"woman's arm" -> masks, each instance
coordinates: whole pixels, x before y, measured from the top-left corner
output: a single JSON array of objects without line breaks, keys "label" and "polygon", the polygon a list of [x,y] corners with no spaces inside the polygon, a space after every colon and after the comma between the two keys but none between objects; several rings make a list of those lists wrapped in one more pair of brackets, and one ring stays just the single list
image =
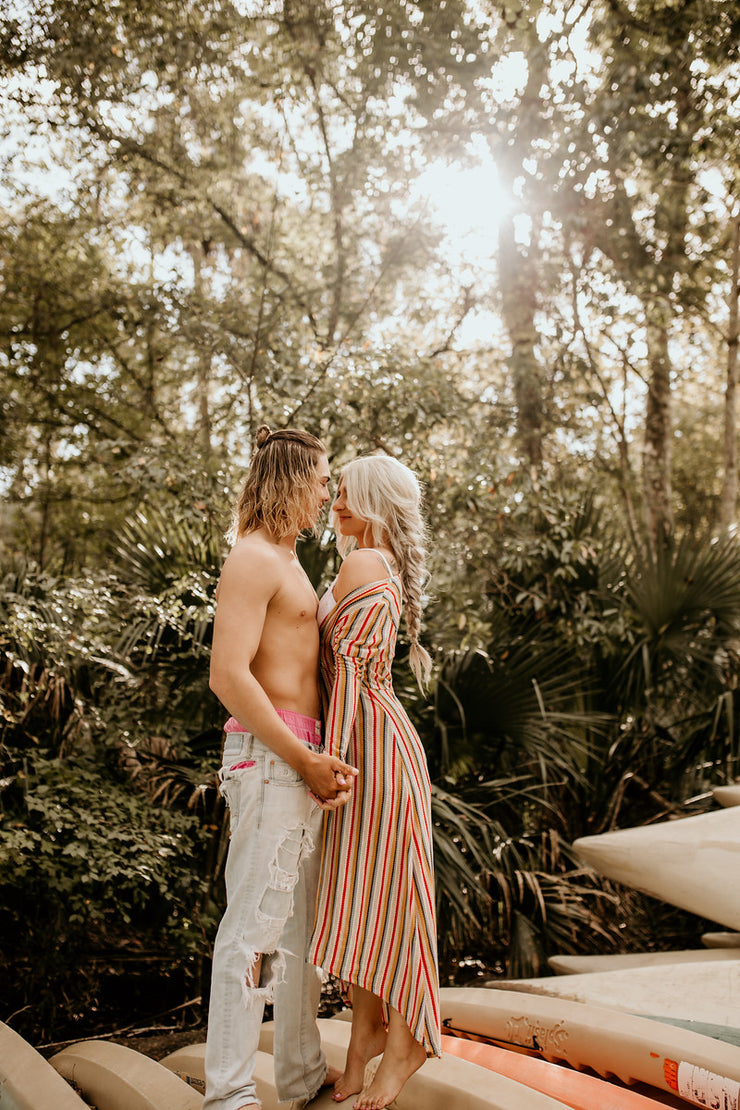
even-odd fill
[{"label": "woman's arm", "polygon": [[[387,602],[377,589],[349,601],[331,631],[331,642],[335,663],[335,676],[326,717],[325,730],[325,749],[342,760],[348,747],[358,707],[360,692],[365,676],[365,663],[382,641],[388,616]],[[352,552],[343,560],[332,592],[339,606],[345,598],[365,587],[376,586],[388,575],[385,565],[376,551],[359,549]]]},{"label": "woman's arm", "polygon": [[357,712],[361,689],[365,680],[366,664],[382,641],[388,618],[388,606],[386,600],[378,590],[347,603],[346,609],[337,620],[331,632],[331,644],[335,662],[335,676],[327,710],[325,726],[325,743],[327,751],[343,761],[349,744]]}]

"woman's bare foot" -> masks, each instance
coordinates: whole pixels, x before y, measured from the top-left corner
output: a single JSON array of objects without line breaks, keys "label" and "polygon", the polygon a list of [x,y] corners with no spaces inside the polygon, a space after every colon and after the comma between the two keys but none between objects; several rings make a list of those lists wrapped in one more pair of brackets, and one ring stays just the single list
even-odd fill
[{"label": "woman's bare foot", "polygon": [[367,1063],[374,1057],[384,1053],[388,1034],[382,1024],[363,1030],[353,1025],[353,1029],[347,1052],[344,1071],[335,1082],[335,1090],[332,1096],[333,1100],[339,1102],[343,1101],[351,1095],[362,1091]]},{"label": "woman's bare foot", "polygon": [[387,1048],[375,1075],[369,1087],[363,1091],[353,1105],[354,1110],[382,1110],[393,1102],[411,1075],[425,1062],[426,1052],[423,1046],[414,1040],[400,1048],[394,1045]]}]

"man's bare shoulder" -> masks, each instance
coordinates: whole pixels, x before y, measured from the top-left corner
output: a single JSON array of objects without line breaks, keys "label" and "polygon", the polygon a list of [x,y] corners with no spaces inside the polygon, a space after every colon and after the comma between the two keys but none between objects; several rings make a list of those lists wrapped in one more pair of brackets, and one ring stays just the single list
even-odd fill
[{"label": "man's bare shoulder", "polygon": [[248,584],[252,587],[271,592],[278,588],[285,574],[285,562],[275,544],[270,542],[258,533],[250,533],[237,540],[228,555],[223,565],[220,586],[235,583]]}]

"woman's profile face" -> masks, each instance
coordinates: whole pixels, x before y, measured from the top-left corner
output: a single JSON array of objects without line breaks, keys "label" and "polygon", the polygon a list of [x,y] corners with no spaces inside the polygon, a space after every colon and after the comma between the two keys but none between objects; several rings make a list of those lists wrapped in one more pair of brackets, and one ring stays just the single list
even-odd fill
[{"label": "woman's profile face", "polygon": [[346,489],[344,480],[340,479],[339,485],[332,506],[332,511],[335,517],[337,530],[345,537],[355,538],[361,547],[363,540],[367,526],[367,521],[353,512],[347,502]]}]

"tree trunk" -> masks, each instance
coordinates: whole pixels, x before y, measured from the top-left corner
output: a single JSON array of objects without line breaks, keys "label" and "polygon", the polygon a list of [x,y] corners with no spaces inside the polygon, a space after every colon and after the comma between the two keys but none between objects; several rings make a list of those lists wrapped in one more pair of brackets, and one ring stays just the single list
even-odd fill
[{"label": "tree trunk", "polygon": [[[198,430],[204,465],[208,467],[212,454],[212,442],[210,404],[210,383],[212,364],[211,355],[201,347],[197,354],[198,400],[199,415]],[[194,282],[194,294],[199,304],[203,304],[203,281],[201,259],[203,248],[199,243],[190,243],[187,248],[193,264]]]},{"label": "tree trunk", "polygon": [[723,479],[720,497],[718,522],[721,530],[727,529],[735,520],[738,489],[737,430],[737,394],[740,283],[740,208],[733,217],[730,269],[730,284],[728,302],[727,364],[723,432]]},{"label": "tree trunk", "polygon": [[667,310],[663,304],[653,303],[646,306],[649,375],[643,454],[643,483],[646,523],[649,544],[654,551],[673,527],[671,466],[672,460],[671,365],[668,347],[668,326],[665,318]]},{"label": "tree trunk", "polygon": [[503,316],[511,344],[511,352],[508,363],[512,378],[516,412],[517,435],[524,455],[533,468],[539,469],[542,463],[543,451],[543,372],[536,354],[536,346],[539,338],[535,323],[536,303],[536,285],[531,262],[515,241],[513,219],[507,218],[502,221],[499,236],[499,258]]}]

